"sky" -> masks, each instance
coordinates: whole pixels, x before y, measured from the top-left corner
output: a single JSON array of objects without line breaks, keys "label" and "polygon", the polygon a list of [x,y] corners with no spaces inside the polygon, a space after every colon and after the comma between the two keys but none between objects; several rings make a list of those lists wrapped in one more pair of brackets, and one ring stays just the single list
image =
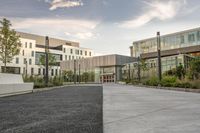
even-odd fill
[{"label": "sky", "polygon": [[78,42],[81,44],[79,46],[93,49],[96,55],[113,54],[130,55],[130,51],[129,48],[134,41],[156,36],[156,32],[160,31],[162,35],[179,31],[200,27],[200,0],[0,0],[0,19],[5,18],[10,20],[14,29],[18,31],[26,32],[36,34]]}]

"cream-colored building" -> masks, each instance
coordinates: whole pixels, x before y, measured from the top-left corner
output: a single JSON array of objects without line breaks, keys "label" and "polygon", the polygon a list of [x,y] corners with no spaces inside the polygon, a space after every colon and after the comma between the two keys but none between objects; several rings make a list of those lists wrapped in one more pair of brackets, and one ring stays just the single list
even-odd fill
[{"label": "cream-colored building", "polygon": [[[41,75],[41,76],[45,74],[45,70],[44,66],[42,66],[39,60],[41,56],[45,54],[45,37],[43,36],[20,32],[17,32],[20,37],[20,40],[22,44],[20,51],[20,54],[16,56],[13,58],[12,62],[7,64],[7,72],[12,73],[20,74],[37,75]],[[63,61],[69,60],[80,59],[90,57],[92,57],[94,54],[93,50],[86,48],[84,48],[80,47],[78,42],[73,42],[65,40],[50,37],[49,40],[49,51],[52,55],[56,57],[56,61],[58,65],[52,66],[50,69],[49,74],[52,76],[59,75],[60,73],[60,62]],[[0,61],[0,65],[1,67],[0,72],[2,71],[4,66],[3,62]]]}]

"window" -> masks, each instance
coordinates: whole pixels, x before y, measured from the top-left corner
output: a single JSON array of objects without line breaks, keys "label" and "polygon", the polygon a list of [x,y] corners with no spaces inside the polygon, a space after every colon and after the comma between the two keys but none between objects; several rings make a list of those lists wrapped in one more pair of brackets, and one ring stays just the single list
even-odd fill
[{"label": "window", "polygon": [[66,49],[64,47],[63,52],[66,53]]},{"label": "window", "polygon": [[85,51],[85,56],[87,56],[87,51]]},{"label": "window", "polygon": [[91,56],[91,52],[89,52],[90,57]]},{"label": "window", "polygon": [[56,68],[55,70],[55,74],[57,77],[58,73],[58,70]]},{"label": "window", "polygon": [[67,60],[67,55],[65,55],[65,60]]},{"label": "window", "polygon": [[29,59],[29,65],[33,64],[32,63],[32,59]]},{"label": "window", "polygon": [[27,42],[25,42],[25,48],[27,48]]},{"label": "window", "polygon": [[16,64],[19,64],[19,58],[17,56],[16,60]]},{"label": "window", "polygon": [[24,64],[27,64],[27,60],[28,59],[24,58]]},{"label": "window", "polygon": [[54,76],[54,69],[52,69],[51,72],[51,76]]},{"label": "window", "polygon": [[34,73],[34,68],[31,68],[31,75],[35,74]]},{"label": "window", "polygon": [[82,50],[80,50],[80,55],[82,55]]},{"label": "window", "polygon": [[185,43],[184,35],[181,35],[180,40],[181,38],[181,44]]},{"label": "window", "polygon": [[41,75],[41,69],[39,67],[38,71],[38,75]]},{"label": "window", "polygon": [[194,42],[195,40],[195,35],[193,34],[189,34],[188,37],[188,41],[190,42]]},{"label": "window", "polygon": [[24,54],[24,49],[22,52],[23,57],[25,53]]},{"label": "window", "polygon": [[79,55],[79,50],[76,50],[76,54]]},{"label": "window", "polygon": [[45,69],[43,67],[43,75],[45,75]]},{"label": "window", "polygon": [[69,54],[69,60],[71,60],[71,56]]},{"label": "window", "polygon": [[32,57],[34,57],[34,51],[32,51]]},{"label": "window", "polygon": [[198,31],[197,34],[197,40],[200,41],[200,31]]},{"label": "window", "polygon": [[32,48],[32,43],[29,43],[29,48]]},{"label": "window", "polygon": [[74,56],[72,56],[73,61],[74,60]]},{"label": "window", "polygon": [[73,54],[73,49],[70,49],[70,53]]}]

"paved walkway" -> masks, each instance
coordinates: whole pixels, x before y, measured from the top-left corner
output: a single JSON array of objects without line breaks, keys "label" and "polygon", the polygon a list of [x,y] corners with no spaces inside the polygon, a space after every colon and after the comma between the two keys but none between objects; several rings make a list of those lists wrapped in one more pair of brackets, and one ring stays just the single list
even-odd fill
[{"label": "paved walkway", "polygon": [[200,133],[200,94],[180,92],[164,90],[153,89],[136,87],[132,86],[114,85],[104,85],[104,110],[103,108],[104,116],[104,133]]}]

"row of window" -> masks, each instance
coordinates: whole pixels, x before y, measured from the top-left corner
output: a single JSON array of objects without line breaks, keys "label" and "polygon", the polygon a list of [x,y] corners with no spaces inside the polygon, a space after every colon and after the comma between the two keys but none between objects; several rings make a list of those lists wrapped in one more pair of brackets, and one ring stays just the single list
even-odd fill
[{"label": "row of window", "polygon": [[29,45],[29,48],[32,48],[32,43],[31,42],[28,44],[28,42],[25,42],[24,47],[27,48],[28,48],[28,45]]},{"label": "row of window", "polygon": [[[188,46],[197,45],[200,43],[200,31],[197,31],[193,32],[187,33],[171,36],[161,37],[161,49],[164,50],[172,49],[177,48]],[[142,53],[154,52],[157,51],[157,41],[156,39],[157,38],[146,41],[142,41],[138,43],[134,43],[134,45],[132,51],[132,52],[134,56],[138,56]]]},{"label": "row of window", "polygon": [[[51,76],[57,76],[59,71],[59,73],[61,72],[57,69],[51,69]],[[45,72],[46,74],[45,68],[38,68],[38,75],[45,75]]]},{"label": "row of window", "polygon": [[[57,69],[51,69],[51,76],[57,76],[58,74],[58,72],[61,72]],[[45,69],[43,68],[38,68],[38,75],[45,75]],[[23,69],[23,74],[26,74],[27,73],[27,69],[25,66]],[[34,75],[34,68],[30,68],[31,70],[31,75]]]},{"label": "row of window", "polygon": [[70,56],[66,55],[65,56],[65,60],[71,60],[85,58],[83,57],[78,56],[74,56],[68,55]]},{"label": "row of window", "polygon": [[[83,51],[81,50],[75,50],[75,54],[78,55],[83,55]],[[70,54],[73,54],[74,53],[73,49],[70,49]],[[86,57],[88,54],[88,52],[86,50],[85,53],[84,53]],[[66,53],[66,48],[63,48],[63,52]],[[91,52],[89,52],[89,56],[91,56]]]},{"label": "row of window", "polygon": [[[23,64],[28,65],[26,64],[32,65],[32,59],[31,58],[27,61],[26,57],[25,59],[24,57]],[[16,59],[15,63],[18,64],[19,64],[19,57],[16,57]]]},{"label": "row of window", "polygon": [[[22,56],[25,56],[25,52],[26,51],[22,50]],[[32,51],[31,52],[31,56],[34,57],[34,53],[36,52]]]}]

